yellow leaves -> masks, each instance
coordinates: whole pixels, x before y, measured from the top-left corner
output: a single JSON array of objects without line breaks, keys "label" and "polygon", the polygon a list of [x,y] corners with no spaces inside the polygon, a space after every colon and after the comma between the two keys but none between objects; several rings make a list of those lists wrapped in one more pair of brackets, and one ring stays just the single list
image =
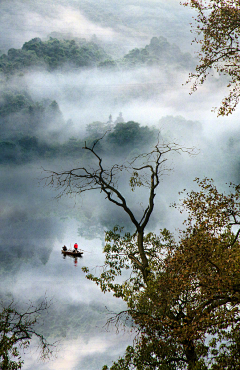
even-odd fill
[{"label": "yellow leaves", "polygon": [[141,180],[139,176],[139,173],[135,171],[134,171],[130,179],[130,186],[132,191],[134,191],[137,185],[137,187],[139,187],[143,186],[143,182]]},{"label": "yellow leaves", "polygon": [[[89,274],[88,269],[83,270],[90,275],[86,276],[100,285],[102,291],[111,290],[116,297],[121,297],[127,304],[130,317],[139,330],[139,343],[143,345],[141,354],[147,358],[150,352],[154,361],[169,359],[173,351],[186,360],[190,346],[198,353],[198,346],[203,346],[208,334],[219,337],[225,329],[226,333],[230,326],[235,324],[240,314],[240,246],[237,234],[232,231],[232,223],[238,223],[240,218],[239,199],[239,188],[232,186],[229,193],[222,193],[217,190],[212,179],[201,179],[196,180],[198,189],[188,193],[179,206],[182,212],[188,212],[188,216],[185,229],[179,233],[178,242],[167,229],[160,230],[159,237],[151,232],[143,238],[143,248],[148,259],[149,275],[145,282],[136,261],[140,261],[136,235],[121,235],[121,231],[117,226],[114,231],[106,233],[106,245],[104,250],[106,259],[103,273],[97,278]],[[127,270],[127,265],[130,269],[128,277],[120,275],[122,270]],[[139,177],[135,174],[134,187]],[[140,365],[139,369],[143,368],[141,362],[138,357]],[[205,348],[206,357],[209,351]],[[150,351],[146,355],[146,347]],[[114,281],[116,277],[118,282]]]},{"label": "yellow leaves", "polygon": [[183,199],[178,207],[179,207],[180,212],[188,211],[188,217],[185,221],[189,228],[195,228],[204,230],[205,228],[210,233],[216,237],[224,234],[224,231],[228,231],[231,229],[231,225],[237,224],[237,220],[240,216],[239,190],[237,186],[232,186],[232,192],[228,194],[219,193],[213,183],[213,180],[206,178],[200,181],[198,178],[194,180],[197,182],[200,189],[199,191],[191,191],[184,200]]},{"label": "yellow leaves", "polygon": [[230,81],[228,85],[230,89],[228,96],[224,98],[218,111],[218,116],[231,114],[235,110],[238,103],[240,94],[239,77],[240,51],[239,44],[240,30],[239,23],[240,5],[238,0],[229,1],[221,0],[189,0],[182,5],[189,6],[197,11],[199,15],[195,18],[196,24],[191,25],[192,29],[200,38],[196,38],[192,41],[199,43],[201,47],[198,53],[199,64],[196,68],[196,72],[190,74],[190,78],[187,82],[193,81],[191,92],[196,91],[198,85],[202,84],[210,73],[212,67],[221,74],[229,75]]}]

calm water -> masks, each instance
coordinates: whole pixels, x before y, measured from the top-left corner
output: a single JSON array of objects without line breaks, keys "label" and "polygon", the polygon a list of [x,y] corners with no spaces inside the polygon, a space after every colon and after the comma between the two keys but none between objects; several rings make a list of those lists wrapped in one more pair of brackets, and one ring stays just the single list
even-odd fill
[{"label": "calm water", "polygon": [[[96,267],[103,264],[102,250],[104,234],[102,229],[102,238],[88,240],[80,236],[78,230],[80,223],[74,216],[80,212],[74,200],[63,199],[59,202],[53,199],[54,193],[49,189],[38,185],[37,176],[41,173],[36,169],[36,165],[15,167],[1,167],[1,212],[0,217],[1,227],[0,264],[1,270],[0,293],[4,302],[14,298],[15,302],[26,306],[30,301],[34,303],[46,297],[51,303],[48,314],[40,330],[48,336],[50,341],[59,340],[57,358],[47,363],[40,362],[36,365],[38,354],[35,349],[35,342],[24,356],[25,362],[24,369],[41,369],[100,369],[106,362],[117,357],[123,350],[130,339],[130,334],[125,333],[116,336],[114,328],[107,333],[104,327],[108,316],[107,305],[108,310],[118,312],[123,306],[119,300],[115,299],[109,294],[102,294],[99,288],[86,279],[81,269],[85,264],[97,272]],[[62,258],[61,249],[64,244],[71,248],[76,241],[85,252],[83,258],[76,260],[70,257]]]},{"label": "calm water", "polygon": [[[111,364],[122,353],[133,337],[128,330],[116,336],[114,327],[107,332],[105,326],[110,311],[117,313],[125,308],[121,301],[113,298],[111,294],[103,294],[97,286],[86,279],[81,269],[82,266],[88,266],[93,273],[98,273],[104,261],[102,251],[104,240],[104,231],[117,224],[123,226],[129,225],[127,216],[113,205],[109,204],[101,193],[93,192],[77,198],[62,197],[58,202],[55,198],[56,193],[39,181],[43,176],[41,167],[52,169],[59,167],[72,168],[72,162],[60,164],[57,160],[50,162],[39,162],[16,166],[1,166],[0,199],[0,294],[3,301],[15,300],[17,304],[26,307],[30,300],[34,305],[46,297],[51,304],[47,315],[43,316],[43,323],[40,329],[51,342],[59,340],[57,357],[46,363],[36,363],[38,356],[34,343],[23,357],[25,361],[24,368],[29,370],[33,368],[42,370],[55,369],[73,369],[90,370],[101,369],[105,363]],[[149,230],[158,232],[159,228],[167,227],[172,231],[181,226],[182,219],[169,205],[179,198],[178,191],[184,188],[191,189],[195,186],[192,180],[196,177],[213,177],[219,187],[223,189],[227,181],[239,182],[238,146],[226,155],[226,139],[219,135],[219,141],[216,137],[206,138],[203,133],[196,136],[201,145],[199,155],[193,158],[184,155],[171,158],[176,169],[162,179],[155,202],[155,210],[149,224]],[[122,181],[124,195],[127,187],[132,209],[140,218],[147,198],[141,187],[134,193],[129,191],[126,181]],[[70,257],[63,258],[61,251],[62,246],[72,247],[76,241],[79,245],[80,249],[84,250],[84,256],[76,261]]]}]

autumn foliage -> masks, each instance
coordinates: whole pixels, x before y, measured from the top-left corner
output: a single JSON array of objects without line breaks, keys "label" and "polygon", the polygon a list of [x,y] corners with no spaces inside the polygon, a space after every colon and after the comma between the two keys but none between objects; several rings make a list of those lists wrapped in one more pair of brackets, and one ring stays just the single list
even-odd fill
[{"label": "autumn foliage", "polygon": [[190,74],[189,82],[193,80],[192,91],[196,90],[199,84],[203,84],[209,74],[213,74],[214,69],[221,75],[228,76],[226,84],[229,89],[229,94],[223,99],[218,111],[218,115],[229,115],[235,110],[239,102],[240,92],[240,46],[239,42],[240,30],[240,5],[239,0],[190,0],[184,2],[183,5],[188,6],[197,11],[197,15],[192,25],[192,32],[197,35],[192,42],[196,42],[201,46],[197,56],[200,63],[196,66],[196,71]]},{"label": "autumn foliage", "polygon": [[[85,269],[88,278],[100,284],[102,291],[112,291],[115,296],[120,297],[126,301],[128,309],[112,317],[109,321],[117,325],[121,323],[136,331],[136,337],[134,345],[127,348],[124,356],[111,366],[111,370],[130,369],[177,369],[186,369],[190,370],[205,369],[219,370],[224,369],[237,369],[240,365],[239,305],[240,301],[240,246],[238,241],[240,220],[240,190],[238,186],[230,185],[230,191],[226,194],[218,191],[212,180],[205,179],[202,181],[195,179],[200,189],[186,194],[179,204],[172,205],[188,216],[182,230],[175,236],[165,229],[161,231],[159,236],[151,233],[144,237],[144,247],[149,263],[149,276],[146,284],[137,265],[138,255],[136,237],[128,234],[122,237],[118,228],[106,234],[106,245],[104,251],[106,256],[105,267],[98,277],[92,275]],[[130,277],[119,280],[119,276],[128,269]]]}]

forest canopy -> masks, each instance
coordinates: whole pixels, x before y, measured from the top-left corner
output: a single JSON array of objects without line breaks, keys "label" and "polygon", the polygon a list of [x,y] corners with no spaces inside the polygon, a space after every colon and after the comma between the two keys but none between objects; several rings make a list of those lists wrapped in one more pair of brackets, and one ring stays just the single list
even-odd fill
[{"label": "forest canopy", "polygon": [[190,68],[193,64],[193,59],[190,53],[183,53],[178,46],[174,44],[170,44],[165,37],[153,37],[151,40],[149,45],[147,45],[143,48],[136,48],[132,50],[127,54],[120,60],[120,65],[130,68],[140,65],[149,65],[147,66],[156,65],[165,65],[169,64],[173,65],[176,64],[179,68],[183,68],[185,69]]},{"label": "forest canopy", "polygon": [[82,42],[77,42],[74,40],[59,40],[51,37],[48,41],[43,41],[39,38],[35,38],[25,43],[21,49],[9,49],[7,55],[3,54],[0,58],[0,72],[7,74],[11,74],[15,72],[33,68],[37,68],[41,67],[51,71],[66,65],[79,68],[96,66],[100,62],[110,58],[101,47],[92,42],[87,42],[83,40]]},{"label": "forest canopy", "polygon": [[43,41],[39,38],[35,38],[29,41],[24,43],[21,49],[10,48],[7,54],[0,55],[0,72],[7,75],[28,70],[42,68],[51,71],[61,68],[68,70],[75,68],[80,69],[98,67],[104,69],[128,68],[139,67],[146,65],[158,65],[165,66],[168,64],[176,65],[180,68],[188,69],[192,64],[192,56],[188,53],[182,53],[180,49],[177,45],[172,45],[163,37],[153,37],[148,45],[141,49],[135,48],[121,58],[114,60],[112,56],[108,53],[97,43],[83,39],[59,39],[51,37],[48,41]]}]

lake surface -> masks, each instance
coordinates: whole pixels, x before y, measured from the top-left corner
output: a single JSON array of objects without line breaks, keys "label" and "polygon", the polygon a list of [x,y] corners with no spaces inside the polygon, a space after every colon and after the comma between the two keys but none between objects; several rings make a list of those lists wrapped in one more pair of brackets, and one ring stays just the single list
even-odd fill
[{"label": "lake surface", "polygon": [[[35,365],[39,355],[34,341],[23,356],[25,369],[49,370],[54,369],[73,369],[96,370],[116,359],[121,355],[128,344],[132,343],[134,336],[129,327],[117,335],[115,326],[106,329],[106,321],[113,312],[117,313],[125,308],[124,304],[109,293],[103,294],[95,284],[86,279],[80,267],[88,266],[91,272],[98,274],[104,262],[102,251],[104,243],[104,231],[117,224],[124,226],[129,225],[123,212],[110,204],[98,191],[92,192],[83,197],[63,197],[56,201],[56,193],[53,189],[44,186],[42,167],[54,169],[58,162],[44,160],[21,165],[1,165],[1,192],[0,235],[1,239],[0,250],[0,294],[3,301],[7,302],[12,299],[24,308],[30,301],[35,305],[45,297],[51,303],[47,315],[43,316],[43,325],[39,328],[51,342],[58,341],[56,357],[46,364],[40,361]],[[162,179],[156,199],[155,210],[148,229],[157,231],[164,226],[173,231],[180,227],[183,220],[176,211],[169,207],[170,203],[178,199],[178,192],[187,185],[193,187],[192,179],[198,174],[206,175],[216,172],[218,185],[223,186],[225,177],[237,178],[234,165],[228,166],[224,158],[224,151],[212,142],[211,164],[222,162],[222,173],[217,173],[217,166],[207,166],[201,154],[194,158],[183,156],[175,158],[175,170]],[[79,248],[85,251],[82,258],[75,259],[61,254],[62,245],[72,248],[75,242],[79,243]],[[142,204],[146,199],[145,191],[139,190],[137,203],[131,203],[141,215]],[[94,220],[94,226],[90,220]],[[63,167],[67,164],[62,162]],[[127,190],[127,185],[123,190]]]},{"label": "lake surface", "polygon": [[[72,216],[79,211],[74,201],[65,198],[59,203],[53,198],[54,194],[50,189],[39,186],[37,176],[38,171],[35,166],[1,167],[1,190],[3,195],[1,201],[1,244],[0,248],[1,260],[0,264],[1,268],[0,293],[3,301],[10,301],[13,297],[16,303],[27,306],[30,300],[34,305],[46,296],[51,303],[48,315],[43,328],[39,328],[50,337],[49,341],[59,340],[57,358],[47,363],[40,362],[36,365],[38,354],[35,350],[34,342],[23,357],[25,369],[72,369],[77,368],[92,369],[99,369],[105,362],[118,357],[130,340],[131,334],[124,333],[117,336],[113,327],[108,333],[104,327],[109,314],[108,310],[117,312],[125,306],[109,294],[102,294],[99,288],[86,279],[81,267],[85,265],[95,270],[95,266],[101,266],[104,260],[101,252],[103,247],[104,231],[102,233],[102,239],[86,239],[80,236],[78,230],[80,223]],[[70,257],[64,258],[60,251],[64,244],[71,248],[75,242],[79,243],[79,248],[84,250],[84,256],[76,260]]]}]

